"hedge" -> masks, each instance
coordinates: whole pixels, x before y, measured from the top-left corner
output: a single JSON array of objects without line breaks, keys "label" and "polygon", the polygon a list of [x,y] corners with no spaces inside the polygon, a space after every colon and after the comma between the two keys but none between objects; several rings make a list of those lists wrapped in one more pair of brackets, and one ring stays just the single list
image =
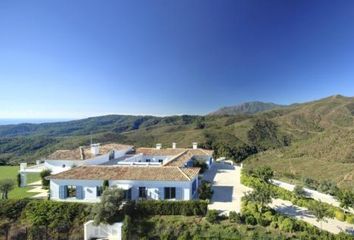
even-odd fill
[{"label": "hedge", "polygon": [[55,228],[61,226],[71,226],[75,220],[83,223],[86,219],[85,219],[89,214],[90,209],[89,209],[87,204],[80,203],[58,202],[43,200],[45,201],[30,201],[25,208],[23,212],[23,217],[26,223],[30,224],[32,226],[47,226],[50,228]]},{"label": "hedge", "polygon": [[0,219],[7,219],[13,221],[17,220],[21,215],[23,210],[27,205],[30,201],[29,199],[22,199],[18,200],[14,199],[9,199],[5,200],[0,200]]},{"label": "hedge", "polygon": [[207,208],[208,202],[202,200],[196,201],[198,200],[186,201],[169,201],[161,200],[163,201],[151,200],[145,200],[143,201],[139,201],[130,203],[128,207],[124,208],[127,214],[131,214],[137,216],[160,215],[169,215],[200,216],[205,216],[207,212]]}]

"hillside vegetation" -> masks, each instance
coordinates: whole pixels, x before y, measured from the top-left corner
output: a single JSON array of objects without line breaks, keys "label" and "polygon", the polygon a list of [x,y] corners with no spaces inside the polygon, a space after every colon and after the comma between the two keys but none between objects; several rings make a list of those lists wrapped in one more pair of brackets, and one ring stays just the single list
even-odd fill
[{"label": "hillside vegetation", "polygon": [[223,107],[216,111],[209,114],[210,115],[229,115],[248,114],[253,114],[258,113],[277,108],[281,108],[286,106],[272,103],[267,103],[256,101],[252,102],[248,102],[241,104],[233,106]]},{"label": "hillside vegetation", "polygon": [[190,147],[192,142],[198,142],[200,146],[215,150],[216,156],[226,156],[238,161],[245,160],[246,166],[251,168],[257,165],[268,165],[272,167],[278,176],[292,178],[310,177],[318,180],[327,179],[335,181],[345,188],[354,184],[354,98],[339,96],[333,96],[321,100],[272,109],[254,114],[240,115],[175,116],[165,117],[112,115],[67,122],[39,124],[27,124],[0,126],[0,163],[16,163],[20,161],[32,161],[42,158],[57,149],[72,148],[89,144],[91,136],[95,142],[116,142],[153,147],[157,143],[162,143],[164,147],[170,147],[172,142],[176,142],[178,147]]}]

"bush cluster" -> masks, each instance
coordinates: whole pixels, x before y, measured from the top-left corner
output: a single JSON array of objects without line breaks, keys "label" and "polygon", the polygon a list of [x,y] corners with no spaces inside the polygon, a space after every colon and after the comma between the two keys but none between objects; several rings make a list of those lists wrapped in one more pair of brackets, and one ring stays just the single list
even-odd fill
[{"label": "bush cluster", "polygon": [[12,221],[16,221],[21,215],[23,210],[27,205],[30,201],[31,200],[26,199],[22,199],[18,200],[14,199],[8,199],[6,200],[0,200],[0,219],[6,219]]},{"label": "bush cluster", "polygon": [[[300,207],[310,208],[314,205],[320,205],[326,209],[326,216],[331,218],[335,217],[336,212],[341,212],[345,215],[344,218],[339,217],[338,220],[344,219],[344,220],[349,217],[354,217],[354,215],[349,213],[344,213],[342,209],[338,207],[333,206],[329,204],[314,200],[305,196],[299,196],[293,192],[287,190],[277,186],[269,184],[269,188],[272,193],[274,197],[279,198],[290,201],[295,205],[302,206]],[[243,170],[241,178],[241,182],[245,185],[253,188],[260,187],[265,187],[266,183],[265,183],[260,179],[250,175],[251,173],[244,171]]]},{"label": "bush cluster", "polygon": [[205,216],[207,212],[207,208],[208,202],[203,200],[195,201],[164,201],[148,200],[143,201],[133,202],[128,204],[125,208],[125,212],[130,215],[144,217],[142,216],[157,215],[174,215],[195,216]]},{"label": "bush cluster", "polygon": [[[301,239],[352,239],[350,235],[343,234],[337,236],[321,230],[305,222],[293,219],[280,214],[275,211],[269,208],[265,213],[261,214],[257,211],[257,207],[253,202],[249,202],[243,205],[242,211],[242,215],[240,217],[241,223],[245,223],[249,225],[256,225],[258,224],[265,227],[270,227],[274,229],[278,229],[284,232],[291,233],[295,233],[301,236],[300,240]],[[230,222],[232,216],[230,214]]]},{"label": "bush cluster", "polygon": [[206,216],[206,220],[211,223],[217,223],[219,219],[219,214],[217,210],[208,210]]}]

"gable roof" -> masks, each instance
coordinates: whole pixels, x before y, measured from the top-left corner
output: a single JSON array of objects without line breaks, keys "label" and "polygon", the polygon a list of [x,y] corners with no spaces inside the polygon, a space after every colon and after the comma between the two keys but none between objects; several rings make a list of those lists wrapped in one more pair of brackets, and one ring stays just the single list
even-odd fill
[{"label": "gable roof", "polygon": [[200,170],[200,168],[161,167],[142,167],[120,166],[104,166],[100,165],[98,166],[84,166],[76,167],[70,170],[53,175],[46,178],[49,179],[60,179],[83,180],[132,180],[155,181],[189,181],[197,177]]},{"label": "gable roof", "polygon": [[[76,149],[66,150],[58,150],[51,154],[45,159],[49,160],[82,160],[81,157],[80,150],[81,149],[77,148]],[[133,148],[133,146],[114,143],[109,143],[111,144],[105,144],[100,146],[99,149],[99,155],[103,155],[108,153],[113,150],[124,150],[124,149],[128,150],[132,148]],[[83,160],[88,159],[90,159],[94,157],[91,152],[91,148],[88,146],[82,148],[85,156]]]}]

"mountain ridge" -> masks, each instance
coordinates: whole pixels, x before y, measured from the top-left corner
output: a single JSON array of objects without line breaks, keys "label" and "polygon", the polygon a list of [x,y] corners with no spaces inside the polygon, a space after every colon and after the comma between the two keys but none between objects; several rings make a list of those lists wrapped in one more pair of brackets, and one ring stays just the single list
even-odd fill
[{"label": "mountain ridge", "polygon": [[321,180],[329,179],[345,187],[354,185],[354,98],[336,95],[305,103],[293,104],[286,107],[276,108],[254,114],[191,116],[187,115],[163,117],[145,116],[113,115],[102,116],[66,122],[39,124],[27,124],[0,126],[0,164],[17,164],[22,161],[29,162],[43,158],[58,149],[72,149],[90,143],[91,136],[96,143],[117,142],[139,146],[154,147],[156,143],[162,143],[164,147],[171,147],[172,142],[176,142],[178,147],[191,147],[191,142],[198,142],[200,147],[213,148],[219,155],[231,154],[239,160],[245,160],[245,166],[255,167],[261,165],[267,165],[272,167],[278,176],[292,176],[296,178],[309,177]]},{"label": "mountain ridge", "polygon": [[208,114],[209,115],[231,115],[246,114],[250,115],[278,108],[286,107],[288,105],[284,105],[276,104],[271,102],[253,101],[249,101],[251,102],[246,102],[239,104],[220,108],[217,110]]}]

